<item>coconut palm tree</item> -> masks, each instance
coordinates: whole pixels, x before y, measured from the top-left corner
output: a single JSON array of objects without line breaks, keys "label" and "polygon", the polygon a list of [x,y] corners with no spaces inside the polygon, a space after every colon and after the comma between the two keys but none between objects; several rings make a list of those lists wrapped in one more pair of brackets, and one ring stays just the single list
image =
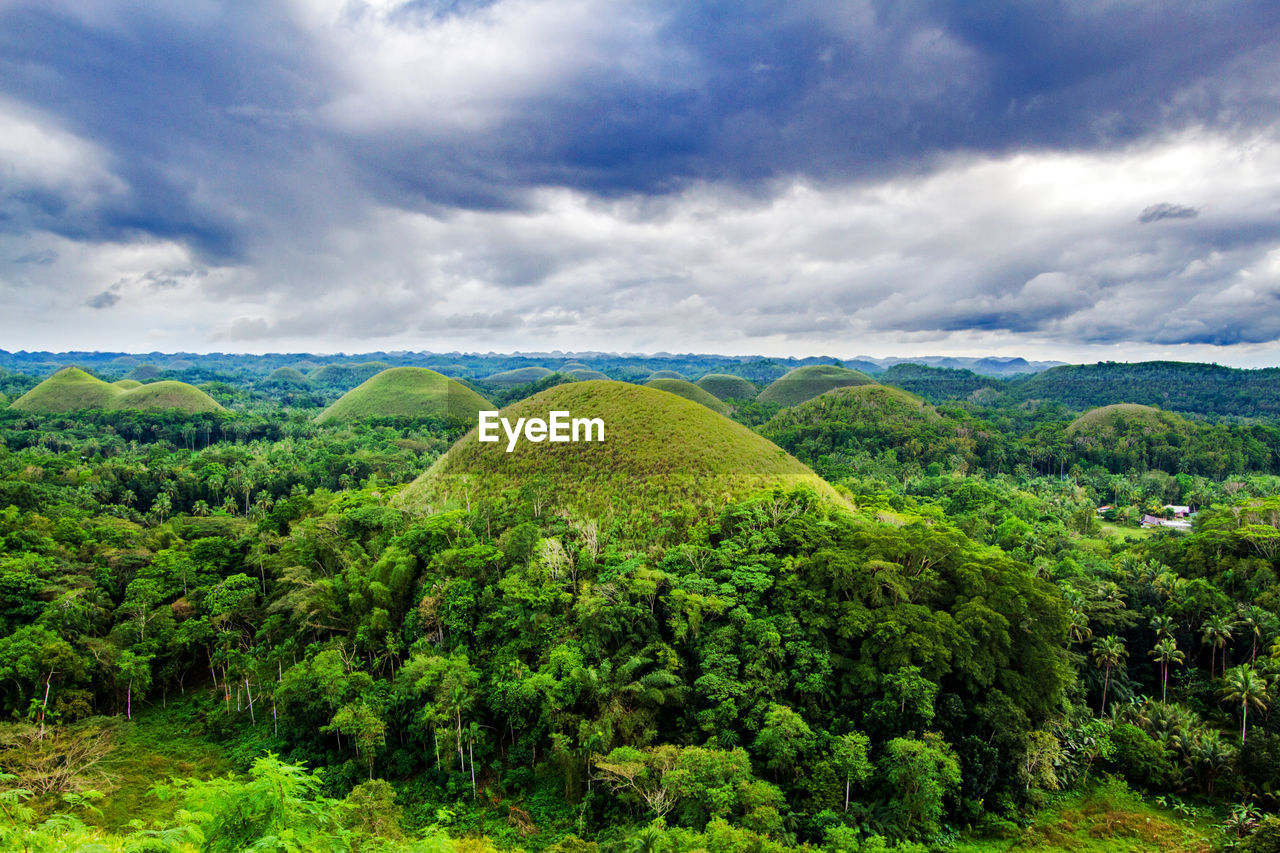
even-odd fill
[{"label": "coconut palm tree", "polygon": [[1223,703],[1230,705],[1239,705],[1242,709],[1241,745],[1243,746],[1247,732],[1248,711],[1251,705],[1258,710],[1267,710],[1267,680],[1249,665],[1245,664],[1227,671],[1224,676],[1224,685],[1219,694]]},{"label": "coconut palm tree", "polygon": [[1159,641],[1148,654],[1162,664],[1162,703],[1167,704],[1167,680],[1169,664],[1174,663],[1182,664],[1185,660],[1184,652],[1177,649],[1176,642],[1172,637],[1166,637]]},{"label": "coconut palm tree", "polygon": [[1221,616],[1215,615],[1208,618],[1202,627],[1202,643],[1211,645],[1211,679],[1214,675],[1214,667],[1218,650],[1223,650],[1223,668],[1225,672],[1225,648],[1232,635],[1231,625]]},{"label": "coconut palm tree", "polygon": [[1106,700],[1109,684],[1110,675],[1113,669],[1122,665],[1127,657],[1127,651],[1122,640],[1113,635],[1109,635],[1096,641],[1092,653],[1098,666],[1104,670],[1104,686],[1099,714],[1105,714]]}]

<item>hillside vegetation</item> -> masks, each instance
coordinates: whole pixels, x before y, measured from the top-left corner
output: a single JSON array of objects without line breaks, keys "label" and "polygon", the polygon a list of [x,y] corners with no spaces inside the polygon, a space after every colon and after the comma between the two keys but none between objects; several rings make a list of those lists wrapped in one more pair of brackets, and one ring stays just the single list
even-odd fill
[{"label": "hillside vegetation", "polygon": [[654,388],[671,393],[700,404],[726,417],[731,411],[727,404],[696,385],[684,379],[673,379],[661,378],[651,380],[646,383],[646,387]]},{"label": "hillside vegetation", "polygon": [[69,367],[59,371],[13,402],[12,408],[22,411],[45,414],[91,410],[117,410],[176,409],[189,413],[221,411],[223,407],[203,391],[185,383],[170,380],[148,384],[144,384],[127,380],[117,384],[107,383],[77,368]]},{"label": "hillside vegetation", "polygon": [[399,504],[415,511],[502,497],[536,501],[549,511],[560,510],[602,518],[640,516],[647,521],[679,503],[714,509],[755,490],[777,486],[806,486],[833,501],[841,501],[832,488],[771,442],[699,404],[653,388],[612,381],[591,381],[561,385],[504,408],[501,415],[512,422],[521,417],[546,417],[551,410],[566,410],[574,417],[601,418],[606,425],[605,441],[552,444],[521,441],[512,452],[506,452],[506,442],[480,443],[474,429],[402,493]]},{"label": "hillside vegetation", "polygon": [[713,373],[703,376],[695,384],[700,388],[723,401],[734,400],[751,400],[757,396],[759,389],[747,379],[735,375]]},{"label": "hillside vegetation", "polygon": [[1280,368],[1245,370],[1213,364],[1155,361],[1136,363],[1103,363],[1055,367],[1010,385],[1009,393],[1015,401],[1052,400],[1078,410],[1123,403],[1154,405],[1172,411],[1257,417],[1280,415]]},{"label": "hillside vegetation", "polygon": [[792,406],[813,398],[834,388],[867,384],[874,384],[875,380],[863,373],[834,365],[810,365],[794,369],[773,382],[756,396],[759,402],[774,403],[783,407]]},{"label": "hillside vegetation", "polygon": [[384,370],[347,393],[317,416],[317,423],[325,423],[382,418],[445,418],[474,423],[479,410],[492,408],[491,404],[481,396],[457,381],[425,368],[402,367]]},{"label": "hillside vegetation", "polygon": [[545,367],[532,366],[496,373],[482,380],[485,384],[502,387],[520,385],[535,382],[552,374],[551,370]]}]

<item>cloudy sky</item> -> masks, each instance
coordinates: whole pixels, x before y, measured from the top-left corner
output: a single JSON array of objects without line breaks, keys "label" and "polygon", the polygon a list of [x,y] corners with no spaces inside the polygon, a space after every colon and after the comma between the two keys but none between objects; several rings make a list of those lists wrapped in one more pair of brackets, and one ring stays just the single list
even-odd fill
[{"label": "cloudy sky", "polygon": [[0,0],[0,348],[150,351],[590,350],[799,355],[1012,355],[1069,360],[1176,358],[1252,366],[1280,364],[1280,5],[1273,0],[989,2],[982,0],[627,2],[620,0],[182,0]]}]

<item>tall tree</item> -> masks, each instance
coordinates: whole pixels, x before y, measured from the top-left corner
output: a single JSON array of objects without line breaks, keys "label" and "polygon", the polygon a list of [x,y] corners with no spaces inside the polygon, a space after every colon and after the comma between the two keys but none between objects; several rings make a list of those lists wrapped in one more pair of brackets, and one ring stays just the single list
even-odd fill
[{"label": "tall tree", "polygon": [[1247,732],[1249,710],[1251,706],[1258,710],[1267,710],[1267,680],[1249,665],[1245,664],[1227,671],[1224,676],[1224,685],[1219,694],[1224,704],[1237,705],[1242,709],[1241,746],[1243,746]]},{"label": "tall tree", "polygon": [[1104,685],[1099,713],[1105,715],[1106,707],[1106,701],[1111,673],[1117,667],[1122,666],[1128,654],[1123,641],[1111,634],[1095,642],[1092,654],[1099,668],[1104,670]]}]

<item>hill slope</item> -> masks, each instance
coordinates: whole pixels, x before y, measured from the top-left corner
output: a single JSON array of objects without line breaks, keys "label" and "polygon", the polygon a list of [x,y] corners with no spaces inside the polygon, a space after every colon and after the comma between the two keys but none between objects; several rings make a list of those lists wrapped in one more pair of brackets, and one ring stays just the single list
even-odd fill
[{"label": "hill slope", "polygon": [[526,384],[537,381],[550,375],[554,372],[546,367],[530,366],[496,373],[481,380],[484,384],[502,387],[507,387]]},{"label": "hill slope", "polygon": [[56,372],[13,402],[11,408],[38,414],[57,413],[89,409],[108,409],[121,390],[75,367],[66,367]]},{"label": "hill slope", "polygon": [[771,402],[785,407],[795,405],[818,396],[834,388],[867,384],[874,384],[875,380],[860,372],[834,365],[810,365],[795,369],[773,382],[758,395],[757,399],[762,402]]},{"label": "hill slope", "polygon": [[183,382],[169,380],[142,385],[136,388],[125,390],[117,396],[110,406],[114,409],[179,409],[188,413],[222,411],[223,407],[202,390]]},{"label": "hill slope", "polygon": [[450,418],[475,422],[478,411],[493,408],[483,397],[454,380],[426,368],[400,367],[382,371],[345,394],[316,417],[318,423],[346,421],[383,417],[429,417]]},{"label": "hill slope", "polygon": [[1161,427],[1180,430],[1192,426],[1184,418],[1151,406],[1127,403],[1119,403],[1093,409],[1080,415],[1066,427],[1069,436],[1083,433],[1113,436],[1148,427]]},{"label": "hill slope", "polygon": [[35,413],[57,413],[93,409],[179,409],[190,413],[220,411],[224,408],[202,391],[186,383],[175,381],[163,381],[145,385],[127,380],[114,384],[106,383],[75,367],[69,367],[58,371],[14,402],[12,408]]},{"label": "hill slope", "polygon": [[1008,391],[1014,400],[1047,400],[1060,402],[1075,411],[1121,403],[1159,405],[1163,410],[1210,414],[1220,414],[1256,417],[1280,414],[1280,368],[1246,370],[1211,364],[1154,361],[1135,363],[1104,363],[1055,367],[1014,383]]},{"label": "hill slope", "polygon": [[717,374],[713,373],[702,377],[695,384],[700,388],[720,400],[749,400],[755,398],[759,390],[754,384],[744,378],[728,374]]},{"label": "hill slope", "polygon": [[682,379],[652,379],[646,383],[646,387],[654,388],[671,393],[700,404],[726,417],[730,411],[730,407],[719,399],[692,383]]},{"label": "hill slope", "polygon": [[425,511],[452,501],[461,503],[503,497],[524,502],[538,501],[546,512],[561,510],[601,517],[627,518],[649,525],[665,510],[688,505],[715,510],[727,502],[773,486],[806,485],[830,500],[842,502],[834,490],[800,462],[757,434],[699,404],[656,389],[613,381],[588,381],[557,386],[508,406],[501,414],[512,422],[521,417],[547,417],[551,410],[569,411],[572,417],[601,418],[606,425],[604,442],[553,443],[520,441],[511,453],[506,452],[507,442],[481,443],[473,429],[401,494],[397,501],[408,510]]}]

